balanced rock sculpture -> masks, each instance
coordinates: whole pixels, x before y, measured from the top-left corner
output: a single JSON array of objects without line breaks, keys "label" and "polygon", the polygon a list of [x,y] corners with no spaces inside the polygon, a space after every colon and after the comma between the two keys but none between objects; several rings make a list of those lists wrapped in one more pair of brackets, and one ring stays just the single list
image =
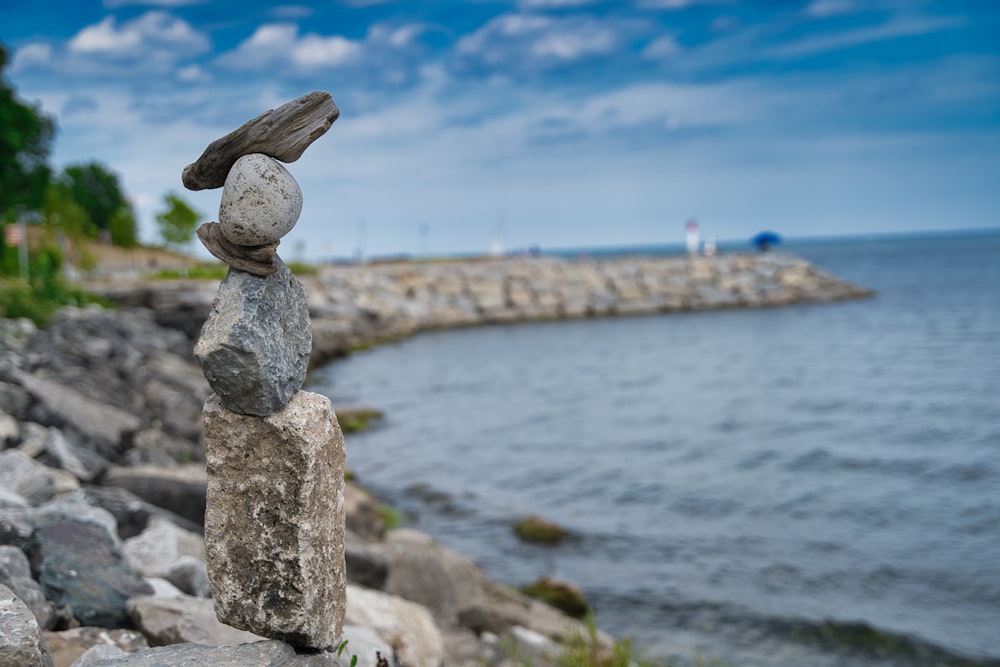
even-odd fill
[{"label": "balanced rock sculpture", "polygon": [[344,550],[344,441],[329,399],[302,390],[312,344],[306,290],[275,252],[281,238],[294,227],[302,208],[302,192],[292,176],[278,161],[294,162],[313,141],[326,132],[340,114],[328,92],[314,92],[263,114],[210,145],[198,160],[183,171],[184,186],[194,190],[224,186],[218,221],[201,225],[197,234],[211,253],[230,265],[195,348],[195,355],[214,393],[208,398],[203,412],[208,480],[205,531],[209,585],[220,622],[311,650],[333,647],[341,636],[346,604],[346,572]]}]

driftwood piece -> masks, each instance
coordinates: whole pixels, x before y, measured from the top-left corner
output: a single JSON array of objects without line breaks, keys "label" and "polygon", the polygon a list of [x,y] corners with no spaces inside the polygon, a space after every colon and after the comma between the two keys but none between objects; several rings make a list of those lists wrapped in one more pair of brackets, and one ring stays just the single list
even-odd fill
[{"label": "driftwood piece", "polygon": [[201,224],[197,231],[197,236],[212,255],[234,268],[259,276],[264,277],[271,275],[279,269],[273,261],[279,241],[273,244],[257,246],[246,246],[235,244],[228,240],[222,232],[220,223],[215,222]]},{"label": "driftwood piece", "polygon": [[340,113],[329,92],[315,91],[257,116],[232,132],[212,142],[198,159],[183,170],[182,181],[186,189],[199,190],[223,187],[230,169],[241,156],[253,153],[263,153],[288,164],[297,160],[311,143],[327,132]]}]

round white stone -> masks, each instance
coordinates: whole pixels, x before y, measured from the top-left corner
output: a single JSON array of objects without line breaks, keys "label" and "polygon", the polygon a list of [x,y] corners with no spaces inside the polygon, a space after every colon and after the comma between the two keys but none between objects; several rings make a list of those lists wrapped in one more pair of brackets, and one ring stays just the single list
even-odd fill
[{"label": "round white stone", "polygon": [[293,177],[279,162],[267,155],[256,153],[242,156],[235,162],[226,179],[222,194],[219,212],[219,221],[223,235],[232,243],[250,246],[264,245],[276,242],[293,228],[301,213],[302,201],[301,189]]}]

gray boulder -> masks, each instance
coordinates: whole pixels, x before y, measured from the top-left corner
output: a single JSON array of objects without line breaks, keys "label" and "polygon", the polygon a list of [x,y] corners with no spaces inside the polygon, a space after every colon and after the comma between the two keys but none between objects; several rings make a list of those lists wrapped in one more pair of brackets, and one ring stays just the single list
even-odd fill
[{"label": "gray boulder", "polygon": [[52,667],[53,661],[34,615],[28,607],[6,586],[0,584],[0,667],[25,667],[29,666]]},{"label": "gray boulder", "polygon": [[274,262],[279,269],[271,276],[261,277],[232,268],[221,284],[212,311],[204,325],[194,353],[208,381],[223,406],[234,412],[245,415],[268,416],[280,410],[301,387],[306,375],[312,343],[306,289],[276,255]]},{"label": "gray boulder", "polygon": [[130,654],[112,646],[105,645],[92,647],[74,663],[73,667],[189,667],[196,665],[209,665],[216,667],[341,667],[342,663],[333,654],[327,653],[298,655],[292,647],[279,641],[263,641],[234,646],[212,647],[193,644],[184,644],[140,650]]},{"label": "gray boulder", "polygon": [[37,578],[47,599],[59,606],[69,606],[82,625],[114,628],[127,625],[128,619],[124,603],[131,597],[151,593],[151,588],[128,567],[114,540],[104,527],[94,522],[63,517],[56,515],[44,515],[38,518],[28,551],[31,561],[36,564]]},{"label": "gray boulder", "polygon": [[262,638],[254,634],[225,625],[218,620],[211,600],[191,597],[163,597],[141,596],[128,600],[127,607],[132,622],[155,645],[170,645],[190,642],[210,646],[218,646],[258,641]]},{"label": "gray boulder", "polygon": [[5,545],[0,547],[0,584],[8,587],[32,612],[41,628],[46,629],[53,627],[57,615],[55,610],[45,597],[38,583],[32,578],[28,559],[21,550],[15,547]]},{"label": "gray boulder", "polygon": [[150,646],[142,634],[134,630],[91,627],[78,627],[60,631],[46,631],[43,635],[56,666],[64,666],[71,665],[91,647],[101,645],[113,647],[130,653]]},{"label": "gray boulder", "polygon": [[168,468],[147,465],[131,467],[111,467],[102,479],[103,485],[125,489],[153,505],[170,511],[198,525],[202,525],[204,521],[207,479],[204,464],[191,464]]}]

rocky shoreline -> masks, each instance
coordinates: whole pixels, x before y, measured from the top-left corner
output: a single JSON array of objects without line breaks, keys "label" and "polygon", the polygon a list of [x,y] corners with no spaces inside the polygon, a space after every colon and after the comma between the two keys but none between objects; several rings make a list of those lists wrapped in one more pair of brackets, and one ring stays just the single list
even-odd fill
[{"label": "rocky shoreline", "polygon": [[[486,577],[471,561],[411,529],[386,530],[379,503],[354,483],[346,492],[348,595],[345,654],[296,654],[292,647],[219,624],[208,596],[203,529],[206,484],[201,412],[210,390],[192,355],[192,346],[218,284],[181,281],[107,285],[98,290],[124,307],[117,310],[63,309],[45,331],[24,320],[0,322],[0,664],[81,665],[347,665],[355,654],[359,665],[459,666],[512,664],[513,655],[537,665],[552,664],[568,641],[587,633],[583,624]],[[314,364],[363,345],[432,328],[530,320],[720,308],[768,306],[869,296],[870,292],[838,281],[802,261],[782,255],[569,262],[545,258],[474,262],[328,267],[305,279],[314,331]],[[598,644],[610,647],[611,639],[600,634]]]}]

